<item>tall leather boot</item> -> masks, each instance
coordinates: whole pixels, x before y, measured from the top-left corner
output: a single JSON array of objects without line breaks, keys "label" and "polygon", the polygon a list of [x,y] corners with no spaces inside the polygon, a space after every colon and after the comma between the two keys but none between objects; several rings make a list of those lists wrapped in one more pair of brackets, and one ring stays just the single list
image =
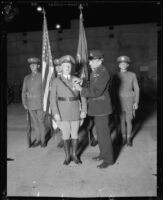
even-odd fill
[{"label": "tall leather boot", "polygon": [[71,162],[70,151],[70,140],[69,139],[67,140],[63,140],[64,144],[64,148],[66,157],[64,163],[62,164],[67,165]]},{"label": "tall leather boot", "polygon": [[80,159],[79,160],[76,154],[78,145],[78,139],[72,139],[72,160],[77,164],[78,164],[82,163]]}]

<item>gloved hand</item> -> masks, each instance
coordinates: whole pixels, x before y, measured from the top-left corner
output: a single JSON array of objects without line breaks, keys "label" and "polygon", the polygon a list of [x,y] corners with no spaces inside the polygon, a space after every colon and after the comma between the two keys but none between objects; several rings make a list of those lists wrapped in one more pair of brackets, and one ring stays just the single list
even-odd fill
[{"label": "gloved hand", "polygon": [[138,109],[138,104],[136,103],[133,104],[133,109],[136,110]]},{"label": "gloved hand", "polygon": [[55,114],[54,117],[56,121],[60,121],[61,119],[59,114]]}]

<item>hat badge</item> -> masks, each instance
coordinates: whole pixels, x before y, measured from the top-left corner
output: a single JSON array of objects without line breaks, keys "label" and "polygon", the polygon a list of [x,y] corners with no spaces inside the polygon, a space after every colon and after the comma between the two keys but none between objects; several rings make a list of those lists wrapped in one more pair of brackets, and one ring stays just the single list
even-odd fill
[{"label": "hat badge", "polygon": [[66,58],[67,61],[70,61],[70,57],[68,55]]},{"label": "hat badge", "polygon": [[93,56],[92,52],[90,52],[90,56]]}]

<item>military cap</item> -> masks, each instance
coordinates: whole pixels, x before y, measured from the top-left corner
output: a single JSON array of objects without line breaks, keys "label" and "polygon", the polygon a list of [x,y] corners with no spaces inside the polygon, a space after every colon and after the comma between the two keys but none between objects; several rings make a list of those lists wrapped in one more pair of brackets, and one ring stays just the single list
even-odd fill
[{"label": "military cap", "polygon": [[27,60],[29,64],[39,64],[40,63],[40,59],[36,57],[30,57],[32,58],[28,58]]},{"label": "military cap", "polygon": [[59,59],[60,64],[65,63],[70,63],[75,64],[75,62],[74,58],[70,55],[66,55],[62,57]]},{"label": "military cap", "polygon": [[54,61],[54,65],[57,65],[55,66],[60,65],[60,63],[59,59],[54,59],[53,63]]},{"label": "military cap", "polygon": [[100,50],[90,50],[89,54],[89,58],[90,60],[95,59],[100,59],[104,57],[104,55],[102,51]]},{"label": "military cap", "polygon": [[117,62],[124,62],[129,63],[130,62],[130,58],[127,56],[120,56],[117,58]]}]

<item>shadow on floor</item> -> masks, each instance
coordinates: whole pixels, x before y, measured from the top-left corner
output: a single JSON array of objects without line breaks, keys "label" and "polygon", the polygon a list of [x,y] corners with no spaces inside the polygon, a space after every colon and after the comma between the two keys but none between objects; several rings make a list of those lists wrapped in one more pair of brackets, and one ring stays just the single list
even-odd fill
[{"label": "shadow on floor", "polygon": [[[155,99],[148,96],[149,95],[141,94],[140,98],[139,109],[137,110],[136,117],[133,121],[133,139],[139,132],[142,128],[146,120],[147,120],[153,115],[157,108],[156,107],[156,103],[157,103]],[[110,122],[109,124],[111,136],[113,144],[114,155],[115,161],[117,160],[123,147],[122,144],[122,139],[121,135],[120,128],[119,116],[113,114],[111,115],[110,116]],[[81,156],[82,154],[91,142],[93,139],[93,135],[90,131],[92,128],[93,125],[88,118],[80,129],[79,134],[79,138],[80,138],[78,150],[78,155]]]},{"label": "shadow on floor", "polygon": [[142,94],[140,97],[139,109],[136,112],[136,117],[133,121],[133,138],[135,137],[142,128],[145,122],[156,112],[157,112],[157,104],[156,99],[152,98],[147,94]]}]

